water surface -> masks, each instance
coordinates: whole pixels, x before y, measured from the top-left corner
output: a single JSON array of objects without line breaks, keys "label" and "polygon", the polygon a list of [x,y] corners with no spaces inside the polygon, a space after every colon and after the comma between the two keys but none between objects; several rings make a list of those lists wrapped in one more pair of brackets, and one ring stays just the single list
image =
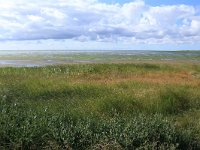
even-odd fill
[{"label": "water surface", "polygon": [[18,51],[14,50],[12,51],[8,50],[10,51],[0,51],[0,66],[23,67],[36,67],[48,65],[52,65],[68,63],[90,63],[97,62],[95,63],[104,62],[127,61],[151,61],[155,60],[166,61],[174,61],[178,60],[191,61],[196,61],[196,62],[200,61],[200,51],[150,51],[122,50],[124,51],[118,50],[108,51],[102,50],[96,51],[71,50],[73,51],[65,50],[57,50],[33,51],[29,50],[25,51]]}]

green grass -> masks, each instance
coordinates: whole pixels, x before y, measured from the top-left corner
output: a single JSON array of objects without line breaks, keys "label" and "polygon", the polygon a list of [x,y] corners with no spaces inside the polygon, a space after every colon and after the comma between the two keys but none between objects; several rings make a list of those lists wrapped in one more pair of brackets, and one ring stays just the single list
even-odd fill
[{"label": "green grass", "polygon": [[153,63],[119,63],[113,64],[109,63],[101,64],[74,64],[55,66],[50,66],[35,68],[0,68],[0,149],[101,149],[200,149],[200,93],[199,64],[187,63]]}]

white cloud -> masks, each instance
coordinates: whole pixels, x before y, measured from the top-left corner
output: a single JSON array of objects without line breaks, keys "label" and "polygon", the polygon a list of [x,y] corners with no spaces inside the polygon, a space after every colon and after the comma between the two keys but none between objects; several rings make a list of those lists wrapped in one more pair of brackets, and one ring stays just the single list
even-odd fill
[{"label": "white cloud", "polygon": [[183,5],[157,6],[155,7],[147,5],[144,1],[138,0],[128,3],[122,5],[118,4],[110,4],[102,3],[96,0],[48,0],[44,1],[38,0],[33,1],[27,0],[12,0],[6,1],[0,0],[0,40],[31,40],[54,39],[74,39],[82,42],[89,41],[98,41],[111,42],[116,41],[132,43],[153,43],[157,44],[172,43],[188,43],[186,42],[194,43],[200,40],[200,17],[198,14],[199,10],[193,6]]}]

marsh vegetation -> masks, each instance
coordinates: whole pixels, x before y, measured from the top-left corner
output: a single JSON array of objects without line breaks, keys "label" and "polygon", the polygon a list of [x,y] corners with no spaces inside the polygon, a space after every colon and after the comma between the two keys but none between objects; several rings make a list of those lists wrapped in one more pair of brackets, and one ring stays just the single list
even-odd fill
[{"label": "marsh vegetation", "polygon": [[115,63],[93,64],[74,64],[29,68],[14,68],[12,67],[0,68],[0,149],[196,149],[200,148],[200,65],[197,63],[169,63],[159,62],[141,63]]}]

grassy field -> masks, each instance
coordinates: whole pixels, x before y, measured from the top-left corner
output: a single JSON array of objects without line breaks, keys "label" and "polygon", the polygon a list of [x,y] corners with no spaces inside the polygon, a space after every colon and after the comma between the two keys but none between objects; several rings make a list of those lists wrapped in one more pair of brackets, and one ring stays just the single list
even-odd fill
[{"label": "grassy field", "polygon": [[120,63],[86,64],[72,64],[31,68],[11,68],[13,67],[0,68],[0,149],[73,149],[77,150],[88,149],[94,149],[98,150],[103,149],[140,149],[200,149],[200,64],[197,62],[177,62],[154,61],[150,62]]}]

